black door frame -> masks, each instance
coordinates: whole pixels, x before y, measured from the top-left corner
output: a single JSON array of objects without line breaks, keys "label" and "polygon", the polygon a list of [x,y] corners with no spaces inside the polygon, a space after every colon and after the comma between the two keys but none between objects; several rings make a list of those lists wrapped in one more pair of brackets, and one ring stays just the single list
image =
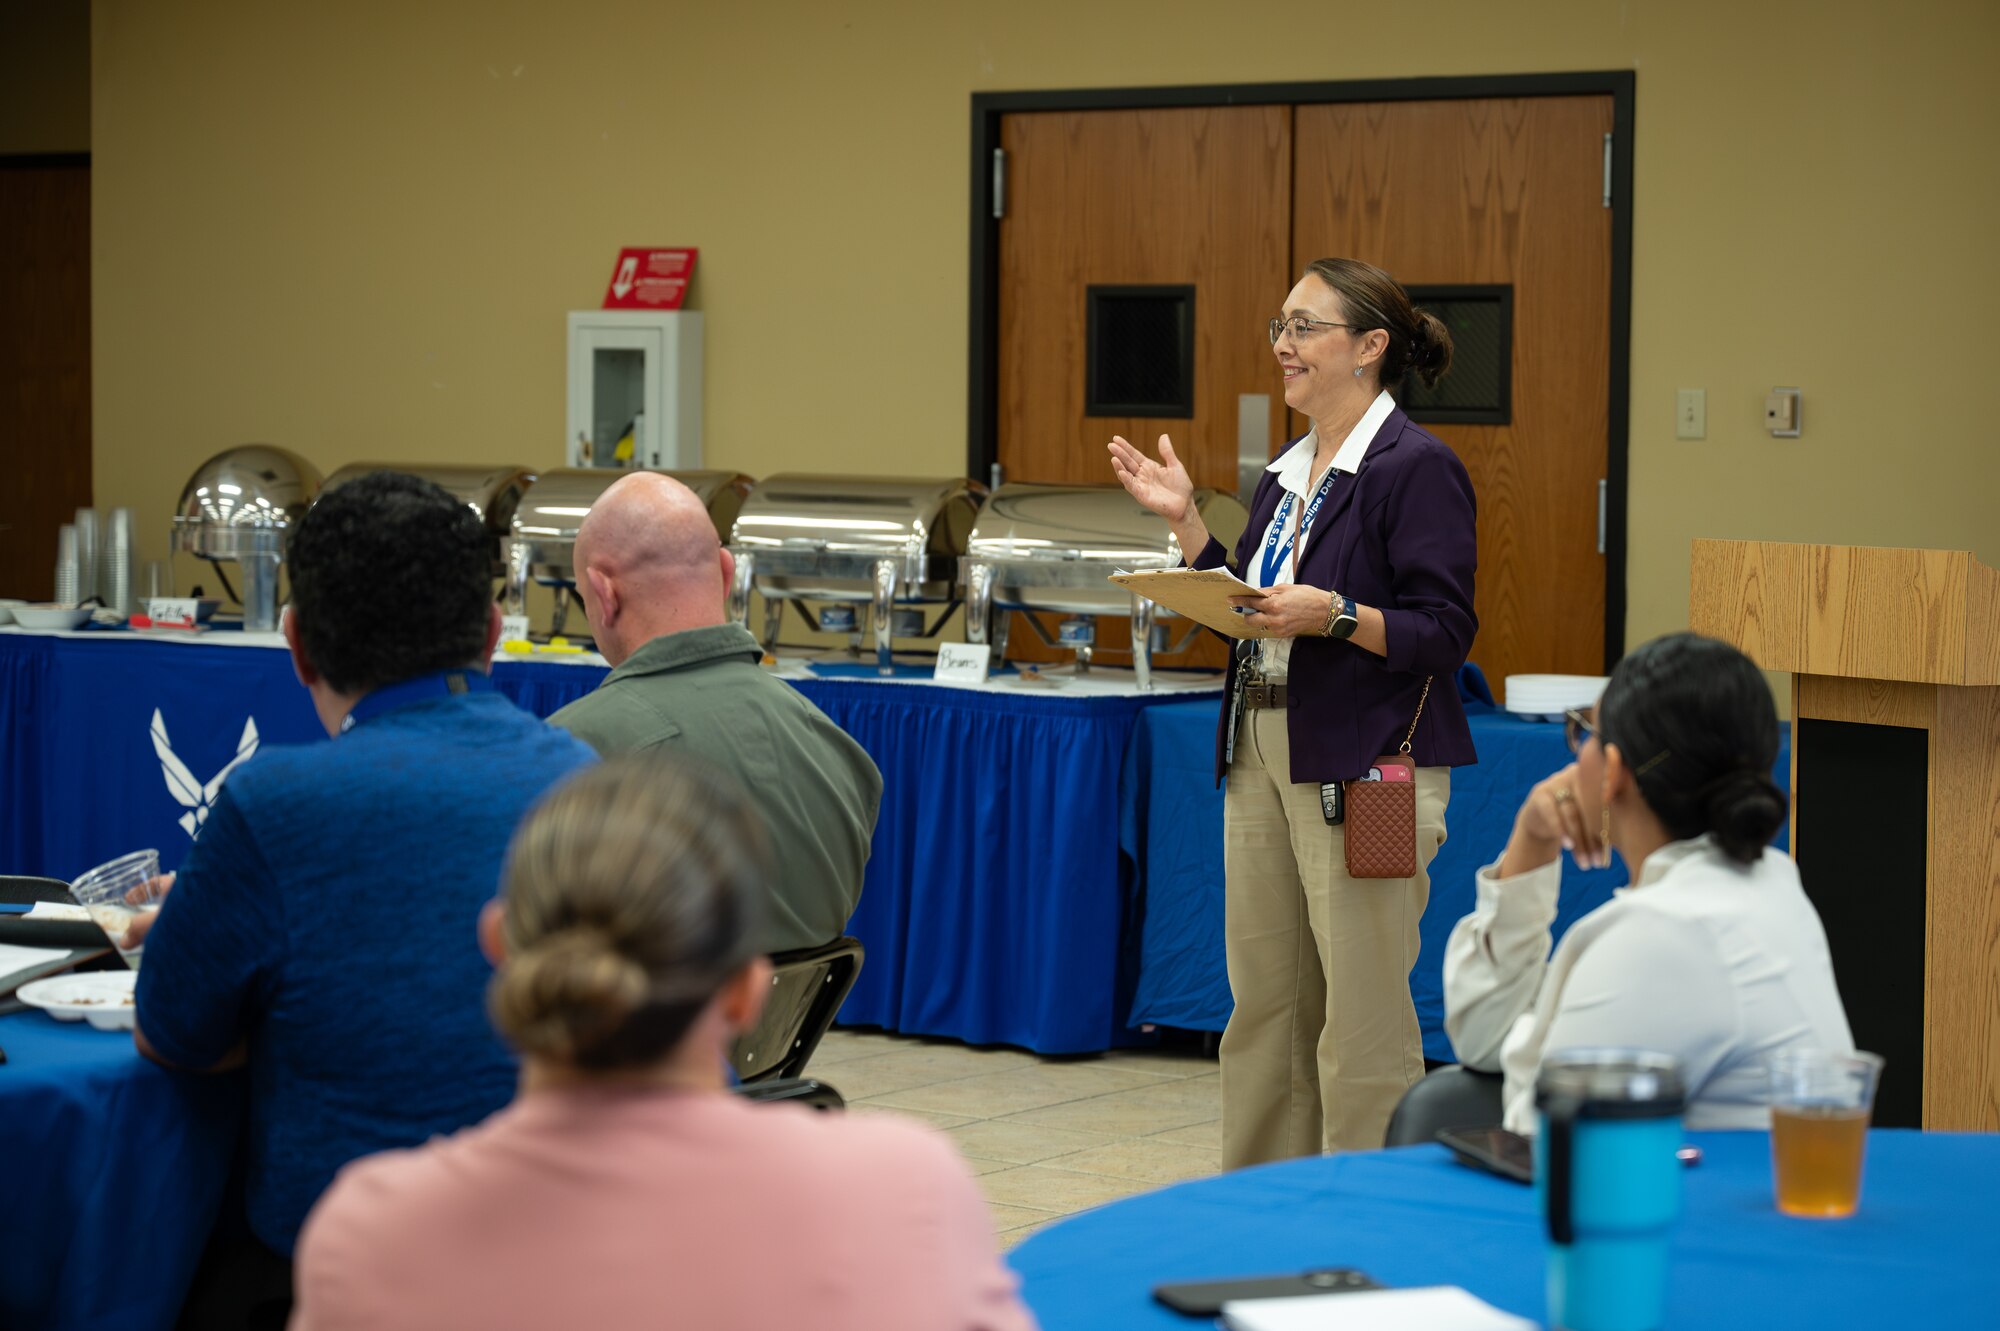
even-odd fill
[{"label": "black door frame", "polygon": [[1611,95],[1614,109],[1611,172],[1612,247],[1605,531],[1604,663],[1608,672],[1623,655],[1626,613],[1628,449],[1629,445],[1631,249],[1635,73],[1629,69],[1567,73],[1173,87],[1082,89],[973,93],[971,130],[967,476],[985,481],[998,457],[998,391],[999,219],[993,215],[994,154],[1000,147],[1001,117],[1012,112],[1067,111],[1591,95]]}]

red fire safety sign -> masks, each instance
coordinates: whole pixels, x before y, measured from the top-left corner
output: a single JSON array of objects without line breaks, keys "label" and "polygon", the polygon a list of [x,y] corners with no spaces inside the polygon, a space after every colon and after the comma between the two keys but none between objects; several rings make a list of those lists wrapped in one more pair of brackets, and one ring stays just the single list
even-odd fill
[{"label": "red fire safety sign", "polygon": [[602,309],[623,309],[677,310],[681,307],[695,267],[698,251],[692,248],[661,249],[640,247],[621,250],[603,301]]}]

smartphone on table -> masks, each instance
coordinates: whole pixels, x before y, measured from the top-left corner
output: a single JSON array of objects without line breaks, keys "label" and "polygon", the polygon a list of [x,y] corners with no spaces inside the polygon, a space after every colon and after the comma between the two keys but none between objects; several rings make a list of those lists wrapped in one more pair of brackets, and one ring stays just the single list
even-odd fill
[{"label": "smartphone on table", "polygon": [[1340,1293],[1384,1288],[1364,1273],[1348,1268],[1320,1268],[1287,1275],[1161,1285],[1152,1290],[1156,1301],[1184,1315],[1208,1318],[1219,1317],[1224,1303],[1257,1299]]},{"label": "smartphone on table", "polygon": [[1526,1185],[1533,1182],[1533,1145],[1526,1137],[1499,1127],[1471,1129],[1447,1129],[1437,1132],[1437,1140],[1451,1150],[1461,1162]]}]

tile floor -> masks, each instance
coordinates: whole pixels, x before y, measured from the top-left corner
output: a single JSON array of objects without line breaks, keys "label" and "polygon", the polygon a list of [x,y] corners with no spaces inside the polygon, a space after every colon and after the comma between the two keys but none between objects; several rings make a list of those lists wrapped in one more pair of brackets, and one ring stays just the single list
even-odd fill
[{"label": "tile floor", "polygon": [[1012,1048],[983,1047],[869,1031],[833,1030],[822,1041],[807,1070],[841,1092],[853,1113],[896,1113],[931,1123],[953,1138],[982,1185],[1003,1248],[1066,1215],[1170,1183],[1216,1173],[1220,1169],[1219,1087],[1216,1061],[1190,1050],[1130,1050],[1077,1058],[1047,1058]]}]

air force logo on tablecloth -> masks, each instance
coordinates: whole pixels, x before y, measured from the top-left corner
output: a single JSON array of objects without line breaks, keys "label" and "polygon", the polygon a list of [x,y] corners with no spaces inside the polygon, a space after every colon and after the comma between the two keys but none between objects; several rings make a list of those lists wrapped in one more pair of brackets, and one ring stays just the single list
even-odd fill
[{"label": "air force logo on tablecloth", "polygon": [[184,763],[174,752],[160,711],[156,708],[153,713],[150,730],[153,747],[160,761],[166,784],[174,799],[189,810],[177,821],[192,839],[197,837],[228,774],[257,751],[259,739],[254,717],[247,719],[234,758],[205,784],[198,781]]}]

